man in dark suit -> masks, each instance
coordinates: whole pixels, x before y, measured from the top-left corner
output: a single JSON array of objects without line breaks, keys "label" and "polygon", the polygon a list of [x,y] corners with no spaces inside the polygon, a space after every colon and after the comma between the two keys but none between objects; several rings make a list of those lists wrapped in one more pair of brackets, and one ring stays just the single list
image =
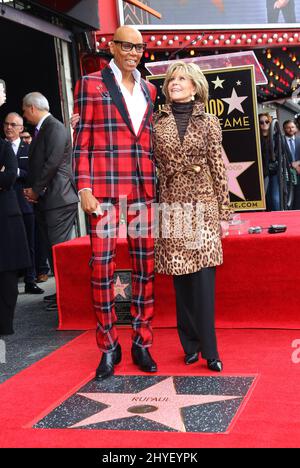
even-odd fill
[{"label": "man in dark suit", "polygon": [[[0,246],[0,336],[14,334],[13,322],[14,314],[18,293],[18,270],[23,269],[29,266],[31,261],[30,258],[25,229],[21,213],[13,186],[17,176],[17,161],[10,144],[0,138]],[[5,101],[5,84],[3,80],[0,80],[0,107]]]},{"label": "man in dark suit", "polygon": [[32,263],[31,267],[26,269],[24,277],[25,289],[25,293],[34,294],[42,294],[44,291],[35,284],[36,277],[35,264],[35,220],[33,208],[33,205],[26,200],[23,192],[26,181],[28,169],[28,159],[29,145],[23,142],[20,135],[24,128],[23,125],[23,119],[19,114],[12,112],[6,116],[3,124],[6,140],[9,141],[17,158],[18,169],[17,174],[17,179],[14,186],[22,214],[27,236],[28,243],[30,251]]},{"label": "man in dark suit", "polygon": [[286,152],[288,156],[290,164],[297,172],[297,185],[294,186],[294,198],[293,205],[292,209],[296,210],[300,210],[300,138],[297,134],[298,130],[296,125],[293,120],[288,120],[283,123],[283,126]]},{"label": "man in dark suit", "polygon": [[[24,190],[26,198],[35,205],[36,219],[49,249],[49,261],[53,272],[52,246],[70,239],[71,233],[77,213],[78,199],[72,172],[72,150],[70,137],[64,125],[50,114],[48,100],[40,93],[34,92],[26,95],[23,99],[23,113],[26,120],[35,127],[35,136],[30,146],[29,153],[29,168],[27,182],[28,188]],[[53,309],[57,307],[55,294],[44,298],[49,304],[48,308]]]},{"label": "man in dark suit", "polygon": [[[152,113],[156,90],[153,85],[144,81],[136,68],[141,60],[145,46],[141,33],[132,27],[124,26],[117,29],[110,47],[111,52],[114,58],[105,69],[82,78],[76,85],[74,114],[80,114],[80,120],[75,132],[74,153],[77,185],[80,192],[82,209],[89,215],[98,210],[99,218],[90,216],[91,228],[92,262],[92,281],[93,301],[98,323],[97,332],[97,343],[102,354],[101,360],[96,372],[96,379],[103,379],[112,375],[116,364],[121,361],[121,347],[118,340],[114,299],[113,277],[115,266],[116,236],[113,230],[118,229],[121,207],[120,198],[126,198],[129,205],[127,223],[130,223],[129,209],[132,205],[143,204],[148,222],[143,227],[145,231],[127,236],[133,268],[132,303],[132,325],[133,329],[131,354],[133,361],[143,372],[157,372],[157,366],[149,351],[153,336],[151,324],[154,310],[153,280],[154,276],[154,240],[151,236],[151,204],[155,197],[155,168],[153,160],[152,139]],[[116,218],[110,225],[112,231],[106,236],[99,232],[99,224],[103,213],[100,205],[106,201],[111,205],[116,214]]]}]

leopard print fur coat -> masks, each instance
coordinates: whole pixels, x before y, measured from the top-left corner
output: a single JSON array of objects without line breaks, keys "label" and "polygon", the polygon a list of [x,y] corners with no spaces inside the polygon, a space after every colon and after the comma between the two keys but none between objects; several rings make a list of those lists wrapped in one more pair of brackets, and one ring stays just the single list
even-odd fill
[{"label": "leopard print fur coat", "polygon": [[217,116],[205,113],[203,104],[196,102],[194,106],[182,144],[180,140],[175,119],[170,105],[166,104],[162,110],[154,116],[154,154],[158,168],[159,188],[159,212],[156,235],[155,258],[156,272],[174,275],[179,275],[193,273],[203,268],[220,265],[223,260],[220,226],[220,220],[228,220],[231,212],[226,172],[222,157],[222,132]]}]

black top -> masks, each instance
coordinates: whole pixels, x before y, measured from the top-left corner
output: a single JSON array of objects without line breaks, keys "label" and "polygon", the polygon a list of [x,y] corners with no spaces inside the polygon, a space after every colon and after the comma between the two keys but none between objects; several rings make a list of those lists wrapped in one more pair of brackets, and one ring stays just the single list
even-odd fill
[{"label": "black top", "polygon": [[191,102],[183,103],[175,103],[175,102],[171,104],[172,111],[176,122],[179,135],[182,144],[184,138],[189,121],[191,115],[193,110],[194,102],[196,101],[189,101]]},{"label": "black top", "polygon": [[263,168],[263,174],[266,178],[269,174],[269,164],[271,160],[271,156],[270,139],[269,135],[265,136],[264,135],[260,135],[261,147],[262,158]]}]

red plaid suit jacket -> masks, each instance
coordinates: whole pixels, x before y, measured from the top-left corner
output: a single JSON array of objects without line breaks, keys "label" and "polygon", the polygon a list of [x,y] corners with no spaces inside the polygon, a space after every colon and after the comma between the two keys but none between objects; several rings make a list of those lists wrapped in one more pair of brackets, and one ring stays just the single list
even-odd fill
[{"label": "red plaid suit jacket", "polygon": [[152,138],[152,119],[153,105],[156,95],[156,90],[155,86],[142,80],[141,84],[148,104],[138,135],[135,135],[123,96],[109,65],[104,70],[83,77],[76,83],[74,99],[74,113],[80,113],[80,120],[74,136],[74,152],[75,174],[78,190],[89,187],[91,188],[95,197],[116,198],[120,195],[129,195],[136,180],[140,180],[148,196],[155,198],[155,168],[153,159]]}]

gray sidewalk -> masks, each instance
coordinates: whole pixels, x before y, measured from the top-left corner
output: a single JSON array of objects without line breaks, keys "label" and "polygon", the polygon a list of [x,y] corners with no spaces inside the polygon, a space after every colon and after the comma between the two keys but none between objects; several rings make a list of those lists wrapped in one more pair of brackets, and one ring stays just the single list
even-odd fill
[{"label": "gray sidewalk", "polygon": [[24,284],[19,282],[19,294],[14,324],[15,334],[10,336],[1,337],[0,342],[0,384],[22,370],[41,359],[82,333],[81,331],[56,331],[58,321],[57,312],[47,311],[43,301],[43,296],[55,293],[55,285],[54,278],[52,277],[46,282],[38,285],[45,290],[45,294],[39,295],[24,294]]}]

